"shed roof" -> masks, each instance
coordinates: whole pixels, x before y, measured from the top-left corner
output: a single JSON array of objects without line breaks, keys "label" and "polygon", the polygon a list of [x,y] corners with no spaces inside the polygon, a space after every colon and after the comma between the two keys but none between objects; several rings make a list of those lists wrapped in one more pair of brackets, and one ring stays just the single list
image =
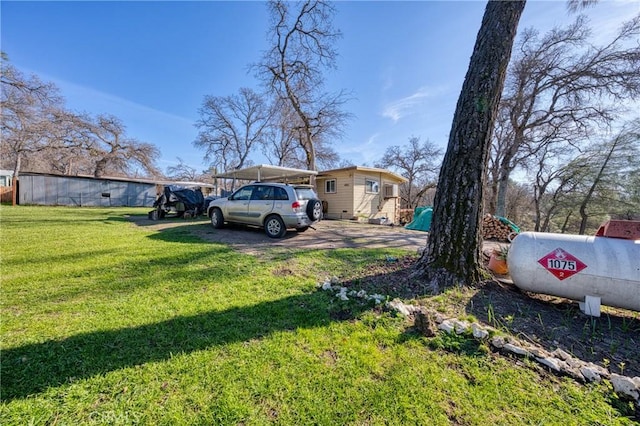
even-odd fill
[{"label": "shed roof", "polygon": [[262,164],[241,169],[227,171],[222,173],[214,174],[213,177],[220,178],[232,178],[246,180],[262,181],[265,180],[279,180],[313,176],[318,174],[318,172],[309,170],[290,168],[278,166]]},{"label": "shed roof", "polygon": [[393,181],[400,183],[408,182],[408,179],[404,177],[385,169],[368,167],[362,166],[352,166],[348,167],[323,171],[317,177],[331,177],[332,174],[341,172],[350,171],[357,171],[381,174]]},{"label": "shed roof", "polygon": [[100,181],[116,181],[157,185],[200,186],[199,187],[213,188],[215,186],[209,183],[192,181],[173,181],[148,178],[135,178],[112,176],[103,176],[98,178],[90,175],[67,175],[61,174],[25,171],[20,173],[21,176],[47,176],[65,179],[82,179]]}]

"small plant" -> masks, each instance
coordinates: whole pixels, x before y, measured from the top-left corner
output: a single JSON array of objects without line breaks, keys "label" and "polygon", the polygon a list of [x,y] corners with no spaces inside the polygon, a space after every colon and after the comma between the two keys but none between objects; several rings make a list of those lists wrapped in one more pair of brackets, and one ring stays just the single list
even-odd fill
[{"label": "small plant", "polygon": [[624,317],[623,316],[621,327],[622,331],[626,333],[634,330],[634,328],[640,330],[640,327],[636,327],[636,322],[634,318],[629,319]]},{"label": "small plant", "polygon": [[495,321],[494,323],[495,318],[494,309],[492,304],[489,304],[487,314],[488,323],[495,325]]},{"label": "small plant", "polygon": [[500,275],[504,275],[508,274],[507,258],[509,250],[509,246],[502,246],[494,248],[490,257],[488,265],[488,269],[495,273]]},{"label": "small plant", "polygon": [[505,315],[504,319],[506,323],[509,327],[511,327],[515,318],[514,315],[511,314],[506,316]]},{"label": "small plant", "polygon": [[506,261],[508,256],[509,250],[509,246],[505,245],[502,245],[497,248],[494,248],[494,253],[497,259],[500,260]]}]

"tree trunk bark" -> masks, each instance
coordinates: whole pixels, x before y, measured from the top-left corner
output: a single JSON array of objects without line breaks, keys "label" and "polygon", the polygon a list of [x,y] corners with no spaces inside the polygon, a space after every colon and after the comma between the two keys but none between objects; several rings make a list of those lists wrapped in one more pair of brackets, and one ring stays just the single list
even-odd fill
[{"label": "tree trunk bark", "polygon": [[497,193],[495,215],[499,216],[506,217],[506,201],[508,186],[509,175],[501,172],[500,176]]},{"label": "tree trunk bark", "polygon": [[483,191],[493,127],[519,20],[525,5],[525,1],[489,1],[487,5],[453,120],[448,146],[441,171],[434,203],[433,220],[426,250],[418,261],[413,277],[422,280],[425,290],[435,293],[451,286],[469,284],[480,281],[483,275],[480,265],[482,236],[481,227],[483,200]]},{"label": "tree trunk bark", "polygon": [[492,181],[489,187],[489,197],[487,209],[488,209],[488,213],[495,215],[496,213],[496,206],[497,194],[498,186],[497,181]]}]

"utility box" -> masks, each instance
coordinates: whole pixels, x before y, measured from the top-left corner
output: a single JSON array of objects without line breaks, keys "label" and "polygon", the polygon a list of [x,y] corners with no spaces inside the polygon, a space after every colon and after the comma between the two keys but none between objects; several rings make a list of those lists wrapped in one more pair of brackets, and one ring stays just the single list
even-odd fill
[{"label": "utility box", "polygon": [[384,198],[398,198],[399,196],[398,184],[385,184],[384,187]]}]

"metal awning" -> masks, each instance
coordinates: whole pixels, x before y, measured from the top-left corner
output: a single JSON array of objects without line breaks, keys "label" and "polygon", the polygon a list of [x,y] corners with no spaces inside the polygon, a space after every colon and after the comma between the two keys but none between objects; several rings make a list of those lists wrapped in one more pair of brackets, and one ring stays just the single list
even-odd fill
[{"label": "metal awning", "polygon": [[241,169],[233,170],[212,175],[215,178],[223,178],[247,180],[260,181],[273,181],[277,180],[284,181],[295,178],[315,176],[319,172],[309,170],[297,169],[271,165],[266,165],[262,164]]}]

